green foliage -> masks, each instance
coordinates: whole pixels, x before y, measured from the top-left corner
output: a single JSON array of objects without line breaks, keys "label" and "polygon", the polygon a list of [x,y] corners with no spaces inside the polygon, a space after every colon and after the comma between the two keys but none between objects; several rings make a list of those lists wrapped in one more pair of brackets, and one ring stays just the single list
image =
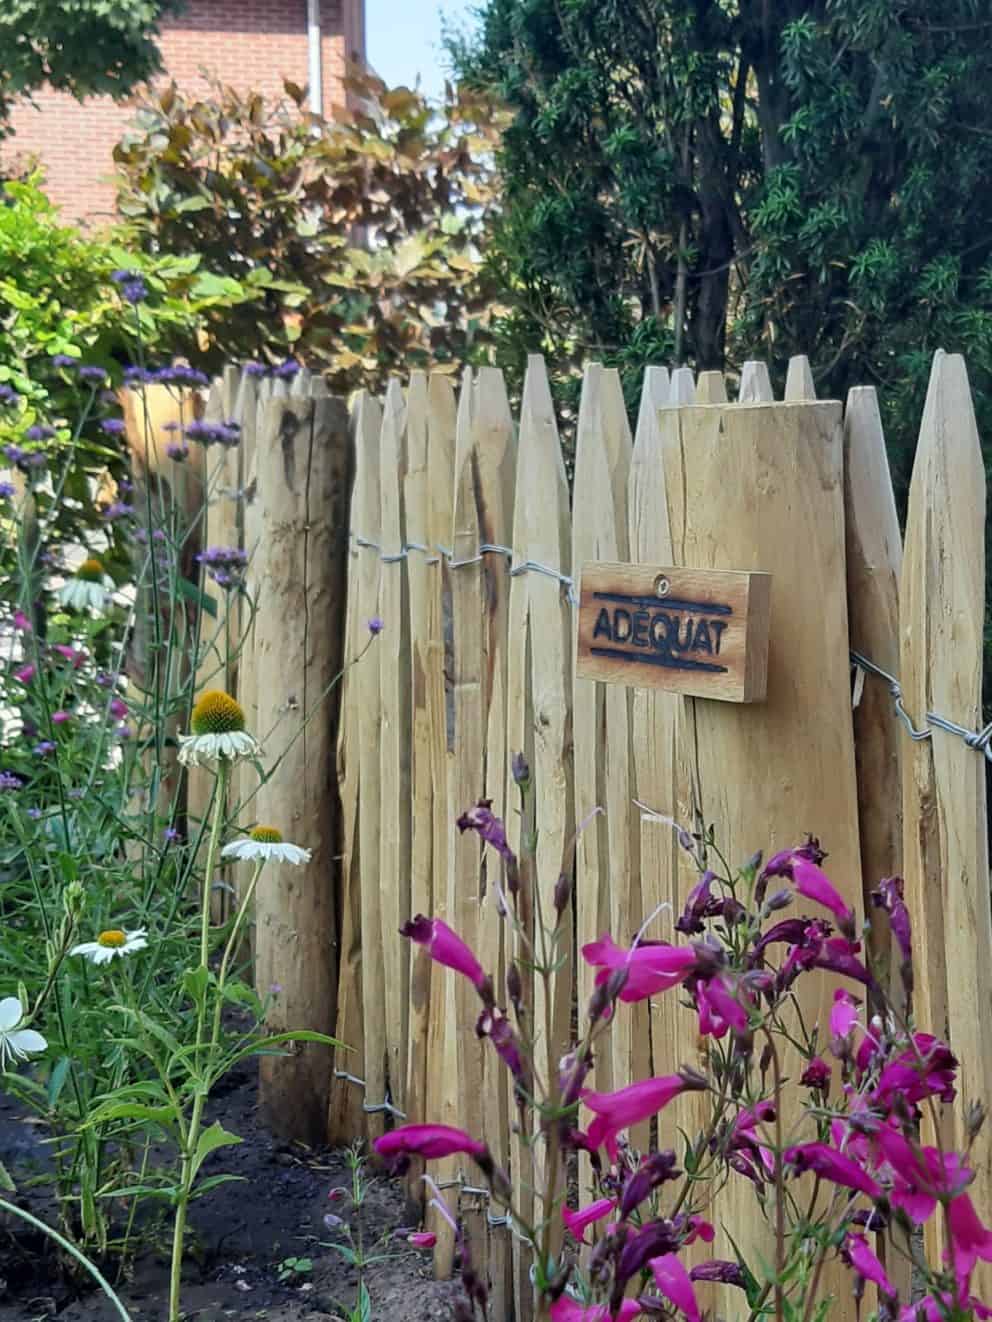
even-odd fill
[{"label": "green foliage", "polygon": [[[256,292],[230,279],[219,281],[196,254],[147,256],[138,252],[124,229],[104,238],[90,238],[62,222],[35,178],[22,182],[9,182],[0,189],[0,383],[16,389],[23,403],[18,411],[0,411],[0,444],[24,444],[26,430],[36,424],[53,426],[57,433],[45,447],[28,444],[27,449],[44,450],[51,459],[71,449],[72,462],[65,474],[64,495],[71,499],[54,502],[44,486],[37,494],[43,508],[55,517],[54,535],[86,541],[87,531],[100,523],[92,502],[93,488],[108,470],[116,478],[123,470],[121,446],[99,428],[99,412],[92,407],[98,391],[81,383],[75,371],[53,367],[52,358],[59,354],[106,369],[109,385],[119,386],[125,363],[186,352],[199,341],[209,353],[206,319],[242,302],[256,303]],[[128,305],[112,277],[119,268],[139,270],[149,290],[149,298],[138,307]],[[119,544],[110,558],[123,558]]]},{"label": "green foliage", "polygon": [[737,367],[748,355],[767,357],[780,381],[790,354],[809,353],[820,393],[836,397],[856,383],[878,384],[894,450],[902,457],[912,451],[929,361],[936,346],[965,352],[987,424],[992,340],[992,194],[981,182],[992,126],[992,106],[984,93],[992,73],[992,21],[978,0],[952,0],[937,13],[928,1],[790,0],[761,6],[698,0],[526,0],[486,0],[478,42],[455,47],[456,62],[472,85],[502,99],[513,116],[502,140],[503,203],[490,255],[512,313],[500,334],[507,363],[519,342],[542,346],[566,366],[593,355],[623,367],[630,387],[643,360],[633,347],[643,339],[656,355],[706,368]]},{"label": "green foliage", "polygon": [[454,92],[436,112],[419,93],[367,78],[350,86],[359,109],[328,123],[306,112],[304,89],[286,82],[287,99],[277,104],[215,84],[209,100],[191,100],[173,86],[142,107],[136,127],[116,149],[119,207],[147,251],[182,257],[198,255],[219,283],[228,277],[256,293],[259,301],[207,315],[212,342],[231,360],[262,354],[272,363],[293,354],[326,375],[332,389],[379,388],[389,372],[419,366],[459,363],[471,354],[493,315],[488,289],[480,280],[476,246],[491,204],[493,124],[486,101]]},{"label": "green foliage", "polygon": [[177,0],[51,0],[5,0],[0,9],[0,135],[13,98],[47,84],[80,98],[93,94],[106,94],[119,98],[128,95],[134,86],[161,68],[156,42],[158,21],[163,14],[179,7]]}]

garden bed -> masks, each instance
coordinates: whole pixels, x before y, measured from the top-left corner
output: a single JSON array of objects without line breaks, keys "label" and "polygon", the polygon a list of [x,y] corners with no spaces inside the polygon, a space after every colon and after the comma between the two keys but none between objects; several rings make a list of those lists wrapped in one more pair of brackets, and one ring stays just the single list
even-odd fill
[{"label": "garden bed", "polygon": [[[263,1319],[267,1322],[316,1322],[337,1317],[354,1303],[358,1281],[354,1270],[328,1245],[333,1235],[323,1224],[324,1215],[349,1204],[329,1202],[328,1190],[351,1182],[344,1152],[318,1151],[281,1143],[258,1121],[255,1070],[249,1065],[230,1075],[227,1090],[212,1103],[211,1116],[245,1140],[240,1146],[223,1150],[223,1167],[246,1181],[221,1186],[193,1206],[183,1299],[186,1317],[209,1322],[224,1318]],[[0,1322],[58,1317],[66,1322],[113,1322],[119,1316],[101,1292],[76,1287],[63,1276],[51,1251],[23,1224],[6,1217],[0,1233]],[[393,1238],[386,1251],[397,1256],[368,1268],[367,1282],[372,1300],[372,1318],[401,1322],[426,1322],[449,1317],[456,1285],[433,1282],[429,1253],[411,1251],[402,1238]],[[164,1240],[159,1249],[142,1253],[120,1295],[133,1318],[157,1322],[167,1314],[168,1254]],[[10,1097],[0,1097],[0,1156],[17,1179],[27,1182],[33,1167],[45,1165],[43,1135]],[[398,1182],[377,1178],[370,1189],[366,1209],[367,1252],[381,1235],[404,1224],[405,1192]],[[21,1192],[21,1205],[50,1222],[53,1206],[44,1189]],[[309,1259],[313,1266],[288,1283],[280,1281],[280,1267],[289,1259]]]}]

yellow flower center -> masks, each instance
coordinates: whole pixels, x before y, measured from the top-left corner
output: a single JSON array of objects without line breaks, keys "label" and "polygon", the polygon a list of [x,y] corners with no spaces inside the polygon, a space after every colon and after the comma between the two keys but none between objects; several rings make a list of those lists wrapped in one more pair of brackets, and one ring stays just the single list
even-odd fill
[{"label": "yellow flower center", "polygon": [[89,557],[81,563],[76,572],[76,577],[84,581],[93,582],[100,582],[105,574],[104,566],[100,560],[94,557]]},{"label": "yellow flower center", "polygon": [[124,946],[126,942],[126,935],[124,931],[119,929],[112,929],[101,932],[97,938],[97,942],[101,947],[116,949]]},{"label": "yellow flower center", "polygon": [[202,694],[193,708],[191,723],[194,734],[199,735],[229,733],[243,731],[245,727],[245,716],[243,710],[236,700],[224,691],[212,690]]},{"label": "yellow flower center", "polygon": [[257,842],[276,844],[283,842],[283,836],[279,830],[270,826],[259,825],[252,829],[249,834],[251,839]]}]

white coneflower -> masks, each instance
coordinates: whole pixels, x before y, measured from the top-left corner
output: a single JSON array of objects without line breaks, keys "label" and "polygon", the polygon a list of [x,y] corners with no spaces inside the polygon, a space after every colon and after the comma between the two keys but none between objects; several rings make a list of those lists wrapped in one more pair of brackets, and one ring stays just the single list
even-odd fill
[{"label": "white coneflower", "polygon": [[128,955],[147,947],[146,929],[142,928],[132,931],[126,931],[122,929],[111,929],[101,932],[95,941],[78,944],[71,949],[70,954],[83,956],[98,966],[112,961],[115,957]]},{"label": "white coneflower", "polygon": [[74,576],[67,581],[59,591],[59,597],[61,604],[71,609],[80,610],[90,609],[100,611],[104,609],[115,586],[112,578],[106,574],[102,562],[93,556],[83,561],[78,567]]},{"label": "white coneflower", "polygon": [[0,1000],[0,1070],[6,1071],[8,1064],[26,1060],[29,1055],[44,1052],[48,1046],[46,1039],[38,1032],[29,1028],[17,1028],[24,1016],[23,1006],[17,997],[8,997]]},{"label": "white coneflower", "polygon": [[194,706],[191,719],[192,734],[178,736],[180,746],[178,758],[183,765],[196,766],[203,760],[227,759],[232,760],[256,755],[260,750],[256,739],[245,730],[245,718],[243,710],[234,698],[220,690],[212,690],[202,694]]},{"label": "white coneflower", "polygon": [[240,860],[254,860],[287,862],[296,865],[307,863],[311,860],[311,851],[297,845],[284,841],[280,832],[275,828],[267,826],[255,826],[247,837],[224,846],[221,852],[221,858]]}]

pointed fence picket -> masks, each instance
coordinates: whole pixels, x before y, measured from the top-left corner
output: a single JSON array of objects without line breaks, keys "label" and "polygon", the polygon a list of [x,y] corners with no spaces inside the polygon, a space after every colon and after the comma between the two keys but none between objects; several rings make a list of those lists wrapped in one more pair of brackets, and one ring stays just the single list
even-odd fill
[{"label": "pointed fence picket", "polygon": [[[475,948],[503,1003],[507,967],[520,970],[542,1078],[556,1075],[555,1042],[585,1006],[592,982],[568,931],[548,1004],[498,906],[507,895],[501,861],[454,821],[477,799],[491,800],[517,853],[538,825],[535,879],[547,914],[557,878],[574,866],[579,945],[606,930],[626,944],[647,919],[646,937],[665,940],[696,876],[671,824],[710,825],[731,863],[818,830],[830,852],[830,875],[861,913],[873,883],[903,866],[916,939],[916,1022],[948,1037],[962,1065],[959,1098],[940,1115],[942,1139],[964,1146],[969,1105],[992,1094],[992,976],[980,680],[984,607],[984,478],[964,362],[937,354],[921,427],[903,554],[875,391],[852,389],[845,406],[817,401],[809,360],[790,360],[782,403],[775,403],[765,363],[744,363],[734,405],[721,373],[647,369],[633,444],[615,371],[589,365],[581,388],[572,507],[546,368],[530,358],[516,427],[500,372],[466,373],[459,393],[442,373],[389,383],[384,406],[362,391],[350,405],[350,455],[342,464],[343,406],[305,371],[290,381],[224,372],[207,412],[239,422],[243,445],[217,478],[223,501],[208,515],[207,540],[246,548],[248,592],[282,599],[266,621],[207,585],[214,606],[228,611],[210,651],[258,731],[297,695],[296,673],[325,675],[334,655],[362,658],[343,678],[341,726],[315,719],[301,756],[238,813],[240,823],[291,813],[321,760],[326,809],[306,789],[297,835],[326,861],[258,900],[258,979],[287,987],[285,1015],[331,1031],[336,970],[337,1032],[354,1050],[336,1052],[329,1085],[325,1059],[295,1058],[265,1093],[287,1132],[313,1134],[317,1113],[333,1141],[376,1136],[403,1116],[477,1130],[519,1182],[521,1213],[533,1222],[550,1215],[557,1252],[561,1217],[533,1197],[554,1154],[524,1126],[491,1046],[472,1032],[481,1007],[473,988],[400,938],[397,930],[416,912],[444,918]],[[583,564],[592,559],[772,572],[770,688],[763,704],[737,705],[589,682],[574,675],[575,591]],[[429,1166],[441,1192],[471,1234],[474,1266],[488,1280],[492,1322],[532,1319],[531,1262],[469,1165],[452,1158]],[[592,1079],[601,1089],[708,1061],[693,1020],[670,995],[624,1013]],[[770,1260],[773,1246],[743,1182],[720,1193],[718,1255]],[[705,1094],[687,1094],[634,1139],[677,1147],[677,1129],[696,1133],[709,1116]],[[992,1156],[984,1132],[971,1150],[976,1207],[992,1202]],[[428,1207],[438,1275],[452,1273],[456,1247],[448,1223]],[[821,1288],[837,1296],[831,1319],[853,1315],[848,1277],[829,1264]],[[802,1002],[807,1026],[824,1029],[833,983]],[[883,930],[871,954],[896,987],[898,958]],[[300,515],[309,552],[283,554],[284,532]],[[531,769],[526,816],[511,764],[520,752]],[[890,676],[919,735],[911,740],[893,707]],[[231,798],[247,799],[257,781],[240,771]],[[422,1167],[413,1167],[408,1191],[423,1203]],[[224,639],[248,630],[240,663]],[[336,571],[333,548],[347,529],[350,544]],[[338,497],[353,462],[350,513]],[[592,1195],[589,1167],[580,1167],[579,1198]],[[304,494],[297,481],[305,448],[310,482]],[[848,651],[867,660],[855,668],[852,705]],[[371,641],[367,621],[379,615],[385,630]],[[521,930],[533,931],[533,909],[522,908]],[[295,611],[293,593],[302,577],[307,597]]]}]

